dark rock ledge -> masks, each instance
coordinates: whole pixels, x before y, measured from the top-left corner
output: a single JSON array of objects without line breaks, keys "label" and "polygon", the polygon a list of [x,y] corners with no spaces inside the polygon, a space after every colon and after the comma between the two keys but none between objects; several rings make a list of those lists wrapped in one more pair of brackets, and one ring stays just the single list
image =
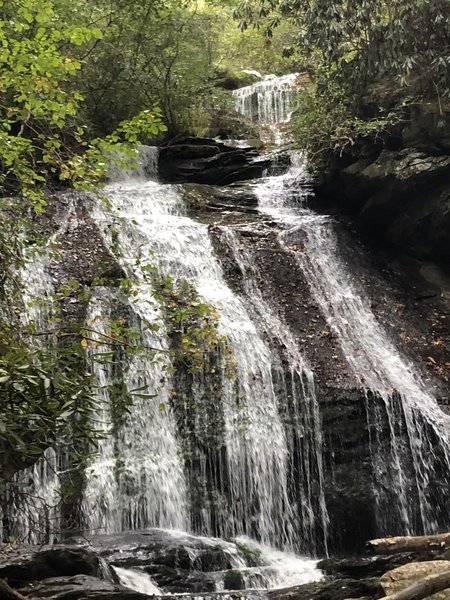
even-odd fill
[{"label": "dark rock ledge", "polygon": [[258,151],[252,147],[236,148],[213,139],[203,138],[183,138],[172,140],[168,145],[160,147],[159,160],[159,176],[162,181],[168,183],[178,183],[187,182],[214,185],[225,185],[262,176],[264,169],[268,167],[269,161],[260,159]]},{"label": "dark rock ledge", "polygon": [[[150,530],[146,532],[134,532],[110,536],[100,536],[100,540],[78,540],[86,546],[82,546],[65,544],[38,548],[30,546],[15,548],[8,545],[0,546],[0,580],[6,580],[11,587],[29,600],[142,600],[146,598],[165,599],[174,598],[170,583],[161,586],[161,595],[148,595],[121,586],[111,563],[143,572],[172,569],[174,577],[179,579],[175,586],[182,593],[185,600],[313,600],[343,600],[347,598],[364,598],[368,600],[377,600],[385,595],[384,582],[390,578],[385,575],[405,565],[420,565],[415,569],[422,573],[426,567],[419,567],[426,561],[433,561],[430,565],[447,560],[449,551],[446,546],[392,555],[385,555],[351,558],[333,558],[322,560],[318,565],[324,573],[324,579],[318,582],[267,591],[245,590],[214,592],[209,586],[192,588],[189,584],[191,577],[211,581],[210,574],[231,568],[226,564],[225,554],[220,555],[220,547],[206,545],[194,561],[182,544],[177,546],[168,544],[161,537],[161,530]],[[186,587],[180,587],[184,576]]]}]

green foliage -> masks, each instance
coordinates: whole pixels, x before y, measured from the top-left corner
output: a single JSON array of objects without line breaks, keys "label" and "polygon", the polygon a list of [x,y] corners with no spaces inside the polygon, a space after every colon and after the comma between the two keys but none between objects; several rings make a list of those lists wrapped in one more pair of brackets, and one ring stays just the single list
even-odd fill
[{"label": "green foliage", "polygon": [[[0,186],[4,195],[9,192],[19,195],[14,199],[2,198],[0,204],[0,264],[2,271],[0,286],[3,304],[0,326],[0,384],[4,403],[0,414],[1,450],[0,480],[10,477],[13,472],[32,463],[57,440],[71,440],[95,438],[97,433],[89,422],[88,415],[95,401],[91,374],[86,366],[84,349],[77,332],[63,332],[58,324],[51,340],[44,332],[33,331],[16,316],[22,310],[23,286],[19,271],[33,252],[44,251],[45,241],[40,247],[30,211],[42,212],[46,206],[44,189],[56,184],[69,183],[78,189],[96,189],[106,176],[108,157],[127,165],[137,157],[134,146],[141,136],[150,138],[166,130],[159,109],[145,110],[120,123],[114,131],[105,137],[91,139],[81,121],[83,97],[75,85],[83,62],[79,53],[93,48],[102,37],[100,29],[86,21],[73,22],[67,16],[69,8],[63,0],[0,0]],[[36,343],[39,336],[49,343]]]},{"label": "green foliage", "polygon": [[78,45],[100,35],[99,31],[81,27],[75,28],[60,26],[52,1],[44,0],[38,4],[32,0],[2,2],[0,4],[0,62],[1,66],[0,85],[0,153],[1,159],[0,184],[17,183],[24,195],[29,197],[39,209],[43,202],[42,197],[35,188],[46,182],[48,170],[54,173],[65,162],[63,132],[66,125],[77,113],[81,97],[76,91],[68,91],[65,84],[80,69],[80,63],[59,50],[64,45]]},{"label": "green foliage", "polygon": [[227,348],[226,337],[219,333],[219,314],[213,307],[203,302],[194,287],[185,280],[176,280],[170,277],[163,278],[157,276],[153,277],[154,296],[163,306],[169,327],[168,333],[174,340],[173,348],[174,362],[179,365],[184,365],[192,374],[203,370],[205,365],[205,354],[220,348]]},{"label": "green foliage", "polygon": [[154,111],[145,111],[127,123],[121,123],[114,134],[105,139],[89,140],[79,118],[83,97],[73,85],[83,63],[77,57],[77,52],[103,36],[99,28],[81,23],[66,25],[55,0],[7,0],[0,0],[0,184],[7,191],[19,192],[33,204],[39,212],[46,205],[41,189],[56,181],[68,181],[79,187],[99,182],[105,176],[106,166],[104,153],[114,149],[115,153],[130,152],[130,146],[143,134],[157,135],[163,128],[160,114]]},{"label": "green foliage", "polygon": [[103,135],[114,129],[121,120],[127,119],[147,106],[159,105],[171,135],[201,124],[209,105],[217,103],[210,78],[218,32],[218,18],[210,11],[201,9],[195,0],[169,0],[158,4],[151,0],[129,2],[124,10],[121,0],[114,0],[109,3],[97,5],[96,18],[104,22],[104,37],[93,49],[81,72],[80,86],[87,101],[86,116],[94,131]]},{"label": "green foliage", "polygon": [[315,0],[306,3],[301,0],[242,0],[236,14],[241,21],[241,27],[246,28],[250,22],[265,26],[269,34],[286,19],[291,20],[298,28],[298,43],[303,53],[316,63],[338,67],[336,75],[342,83],[350,85],[355,91],[365,89],[368,83],[380,77],[387,78],[403,86],[413,85],[419,94],[449,96],[450,55],[448,51],[450,39],[450,17],[447,0],[398,0],[394,2],[373,0],[365,0],[356,3],[350,0]]},{"label": "green foliage", "polygon": [[294,119],[293,130],[297,144],[306,151],[317,166],[323,165],[329,155],[340,155],[361,142],[381,139],[408,113],[404,109],[406,103],[436,101],[443,117],[445,104],[450,97],[450,14],[447,0],[401,0],[391,1],[365,0],[358,2],[344,0],[240,0],[235,13],[244,32],[250,25],[264,30],[269,39],[287,21],[297,28],[297,36],[292,48],[302,59],[316,86],[312,92],[304,97]]},{"label": "green foliage", "polygon": [[92,375],[84,368],[84,352],[82,347],[78,345],[61,346],[57,349],[52,345],[37,342],[38,332],[30,332],[18,331],[15,325],[0,320],[0,381],[2,397],[2,409],[0,416],[0,482],[10,479],[14,472],[32,464],[41,456],[48,447],[58,443],[76,444],[77,439],[85,440],[97,435],[92,426],[86,427],[86,420],[95,403],[92,385]]},{"label": "green foliage", "polygon": [[371,118],[362,118],[356,115],[355,107],[343,93],[330,86],[327,90],[327,95],[314,94],[311,90],[299,95],[299,104],[291,120],[290,127],[294,137],[296,146],[308,155],[312,169],[319,169],[327,166],[330,157],[341,156],[345,153],[351,153],[356,154],[361,144],[378,142],[383,143],[390,133],[395,125],[401,123],[404,117],[402,107],[397,107],[390,110],[379,108],[378,114]]},{"label": "green foliage", "polygon": [[234,542],[240,556],[243,557],[248,567],[255,567],[264,566],[264,561],[262,553],[258,548],[246,544],[241,540],[236,539]]},{"label": "green foliage", "polygon": [[233,18],[239,2],[232,2],[230,7],[221,7],[216,9],[220,15],[221,30],[218,36],[215,57],[215,65],[235,71],[238,69],[257,70],[263,73],[274,73],[281,74],[293,72],[302,68],[302,60],[300,56],[292,54],[292,48],[295,43],[297,34],[296,29],[289,22],[285,21],[276,28],[269,39],[262,28],[252,28],[240,29]]}]

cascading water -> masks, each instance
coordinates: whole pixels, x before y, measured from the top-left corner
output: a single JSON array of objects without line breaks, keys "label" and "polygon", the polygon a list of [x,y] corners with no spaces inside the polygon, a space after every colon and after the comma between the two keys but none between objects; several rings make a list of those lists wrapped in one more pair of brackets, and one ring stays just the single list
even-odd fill
[{"label": "cascading water", "polygon": [[[256,535],[263,543],[277,543],[280,547],[293,549],[300,546],[288,480],[289,451],[285,431],[280,419],[271,368],[277,358],[259,333],[242,302],[226,284],[220,265],[215,257],[206,227],[185,216],[181,198],[175,188],[149,182],[145,184],[135,183],[110,187],[107,192],[118,221],[105,211],[100,211],[97,216],[108,240],[107,232],[116,227],[114,243],[125,266],[145,286],[141,266],[151,262],[162,275],[183,278],[192,284],[204,300],[216,308],[220,314],[219,327],[232,349],[236,367],[236,375],[230,378],[221,358],[217,356],[217,367],[221,372],[221,410],[223,414],[225,455],[216,457],[218,462],[214,467],[220,474],[216,489],[208,492],[220,496],[215,508],[215,531],[211,529],[211,517],[207,514],[200,518],[197,528],[208,534],[214,533],[226,536],[239,534]],[[194,403],[201,405],[202,397],[195,397],[197,388],[193,386]],[[221,509],[218,502],[226,503]]]},{"label": "cascading water", "polygon": [[[180,537],[193,565],[198,558],[197,549],[179,529],[209,536],[211,547],[226,549],[230,557],[223,569],[240,569],[247,588],[276,587],[320,579],[315,561],[305,561],[291,552],[326,553],[329,524],[323,455],[327,442],[322,434],[320,408],[313,374],[283,318],[263,297],[256,283],[262,278],[237,228],[220,226],[218,236],[240,271],[241,287],[238,292],[227,281],[213,247],[208,227],[189,217],[179,188],[147,180],[157,176],[157,149],[142,148],[138,172],[115,174],[116,182],[105,189],[109,204],[86,199],[104,242],[124,270],[130,286],[123,289],[92,284],[85,325],[92,331],[87,351],[96,379],[98,409],[91,420],[105,435],[86,467],[82,502],[83,526],[96,534],[159,527],[169,528],[171,537]],[[372,312],[365,290],[351,277],[339,251],[333,220],[303,208],[298,201],[309,193],[307,174],[300,158],[293,156],[290,172],[251,184],[259,199],[259,210],[280,228],[279,241],[285,251],[294,254],[315,299],[341,347],[354,378],[367,393],[367,418],[379,532],[435,531],[437,519],[431,497],[434,462],[440,461],[443,487],[450,470],[449,424],[412,364],[402,356]],[[163,280],[188,283],[204,302],[218,311],[218,330],[224,340],[206,352],[200,372],[186,373],[169,354],[177,342],[170,330],[168,308],[148,274],[156,272]],[[297,75],[267,80],[235,92],[238,109],[257,121],[273,125],[288,120],[295,105]],[[136,343],[151,353],[125,353],[108,340],[110,322],[120,319],[136,333]],[[38,466],[25,474],[48,500],[59,494],[53,475]],[[155,594],[152,581],[141,571],[129,571],[116,567],[123,584]],[[249,567],[236,550],[242,542],[257,549],[263,558],[262,565]],[[17,523],[21,538],[43,514],[43,506]],[[215,571],[216,590],[225,588],[225,571]],[[210,536],[239,537],[235,545]],[[58,459],[54,453],[47,464],[56,472]],[[136,392],[132,404],[125,411],[124,398]],[[97,354],[111,355],[111,360],[99,361]],[[46,275],[38,276],[39,285],[46,285]],[[40,289],[32,293],[51,294]]]},{"label": "cascading water", "polygon": [[[430,495],[435,466],[433,462],[438,446],[441,457],[442,483],[450,480],[450,418],[441,411],[412,363],[403,357],[373,314],[364,290],[355,283],[342,260],[333,230],[333,221],[330,217],[317,215],[298,204],[300,199],[308,196],[307,174],[300,156],[292,155],[292,170],[281,176],[268,178],[254,186],[261,211],[271,215],[284,225],[280,240],[288,250],[290,246],[302,247],[303,251],[295,253],[317,302],[341,345],[347,361],[362,387],[380,396],[384,404],[388,427],[391,465],[387,467],[381,454],[377,456],[376,443],[371,439],[371,446],[374,470],[374,490],[377,503],[379,524],[392,525],[394,521],[402,526],[404,533],[410,533],[418,529],[428,533],[436,530],[438,526],[432,500]],[[375,419],[374,425],[376,432],[381,429],[379,408],[371,407],[368,397],[368,420]],[[238,108],[247,116],[256,118],[251,104],[238,101]],[[273,123],[278,111],[274,110],[266,120]],[[245,91],[245,97],[251,97],[251,89]],[[392,518],[394,506],[397,514]]]},{"label": "cascading water", "polygon": [[[450,420],[439,408],[436,401],[428,392],[419,374],[410,361],[403,358],[374,316],[364,290],[357,285],[341,259],[333,227],[333,221],[330,217],[318,215],[304,208],[296,208],[290,199],[292,186],[307,178],[299,160],[285,176],[269,179],[255,186],[260,209],[279,220],[286,226],[280,237],[286,248],[300,244],[304,251],[295,254],[305,273],[309,285],[331,328],[339,340],[347,360],[361,387],[376,393],[383,399],[389,428],[391,466],[382,468],[382,459],[374,457],[375,493],[378,500],[379,522],[383,523],[388,513],[396,509],[397,519],[403,526],[405,534],[415,530],[415,514],[417,501],[422,526],[425,532],[434,532],[437,526],[430,494],[430,483],[433,479],[434,467],[431,457],[435,455],[434,446],[438,438],[443,455],[445,471],[450,474],[450,446],[448,435]],[[396,402],[401,402],[401,417],[406,427],[407,440],[402,439],[401,426],[396,421]],[[390,511],[387,511],[387,499],[380,490],[388,485],[393,492],[389,495]],[[411,462],[412,473],[407,473]]]},{"label": "cascading water", "polygon": [[297,509],[301,516],[297,526],[301,531],[301,537],[309,550],[315,550],[317,540],[322,536],[322,549],[327,550],[328,525],[329,519],[327,511],[323,484],[324,478],[323,472],[322,451],[323,444],[319,406],[316,395],[313,373],[306,364],[304,359],[292,334],[273,309],[263,298],[255,282],[260,276],[249,253],[240,245],[237,234],[230,228],[223,227],[222,232],[223,241],[231,248],[233,257],[241,272],[247,300],[246,305],[255,322],[275,341],[275,345],[280,347],[288,366],[273,362],[272,369],[278,373],[281,383],[278,389],[279,403],[285,405],[293,425],[287,431],[290,460],[296,455],[297,461],[292,462],[293,469],[289,480],[298,482],[295,498],[299,500],[300,505]]},{"label": "cascading water", "polygon": [[126,569],[119,567],[113,567],[119,578],[121,584],[125,587],[141,593],[153,596],[162,594],[162,592],[146,573],[132,569]]},{"label": "cascading water", "polygon": [[299,75],[295,73],[279,77],[272,76],[268,76],[262,81],[252,85],[237,89],[233,93],[236,100],[236,110],[251,119],[263,124],[273,125],[288,122],[295,107],[295,100],[298,94],[298,89],[295,83]]},{"label": "cascading water", "polygon": [[[127,301],[127,307],[135,319],[140,338],[139,343],[157,353],[159,359],[152,361],[145,352],[120,356],[120,373],[113,364],[99,362],[95,356],[99,351],[98,345],[90,349],[92,367],[96,376],[101,409],[94,419],[96,427],[104,432],[105,437],[99,444],[97,454],[87,467],[83,507],[87,528],[93,531],[117,532],[154,526],[186,528],[186,489],[175,433],[175,425],[170,407],[170,389],[165,367],[169,366],[165,353],[164,337],[152,330],[151,325],[157,321],[157,312],[144,293],[135,295],[132,307]],[[86,324],[93,332],[94,339],[100,340],[100,350],[107,353],[113,349],[102,341],[112,317],[112,305],[119,299],[107,288],[99,288],[90,300]],[[140,390],[132,398],[132,404],[126,412],[117,405],[117,401],[123,401],[126,394],[133,394],[133,390]],[[116,382],[121,386],[119,398],[114,398],[112,390]]]},{"label": "cascading water", "polygon": [[[134,181],[156,180],[158,175],[158,161],[159,149],[155,146],[151,146],[141,145],[136,148],[137,155],[135,160],[131,161],[135,163],[132,168],[125,168],[113,162],[110,163],[108,171],[109,179],[112,182]],[[131,160],[127,158],[126,161]]]},{"label": "cascading water", "polygon": [[[34,465],[17,473],[7,490],[5,503],[8,507],[9,537],[23,539],[30,543],[37,543],[43,539],[50,541],[59,538],[60,520],[60,503],[61,503],[59,474],[61,469],[61,460],[56,450],[49,447],[40,460]],[[39,333],[52,329],[52,298],[55,292],[52,280],[49,275],[48,261],[46,256],[33,255],[22,270],[21,277],[24,285],[22,323]],[[37,345],[49,345],[54,341],[51,336],[46,335],[41,338],[37,335],[32,342]]]}]

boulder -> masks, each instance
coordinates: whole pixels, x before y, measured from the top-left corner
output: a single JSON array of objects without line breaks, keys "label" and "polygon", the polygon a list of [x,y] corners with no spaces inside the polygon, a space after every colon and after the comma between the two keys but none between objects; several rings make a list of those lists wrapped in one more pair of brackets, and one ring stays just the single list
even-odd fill
[{"label": "boulder", "polygon": [[244,578],[242,574],[239,570],[231,569],[225,572],[223,581],[225,590],[240,590],[245,589],[245,582]]},{"label": "boulder", "polygon": [[435,100],[430,100],[421,104],[412,105],[410,108],[410,118],[403,129],[402,134],[402,138],[404,146],[418,149],[424,152],[432,154],[450,153],[450,114],[449,105],[443,106],[442,102]]},{"label": "boulder", "polygon": [[145,596],[117,585],[111,582],[105,581],[89,575],[74,575],[76,576],[58,577],[54,577],[31,583],[25,586],[20,588],[20,593],[27,597],[33,598],[57,600],[75,600],[89,598],[101,598],[105,600],[110,598],[114,598],[126,600],[139,600],[145,598]]},{"label": "boulder", "polygon": [[365,598],[376,599],[383,596],[383,589],[377,578],[369,578],[364,580],[346,579],[337,579],[333,581],[325,581],[287,588],[272,590],[268,591],[266,595],[268,600],[343,600],[349,598]]},{"label": "boulder", "polygon": [[366,557],[332,558],[325,559],[319,562],[317,566],[328,576],[336,578],[349,578],[360,579],[380,576],[399,567],[413,562],[417,563],[421,562],[430,561],[441,555],[436,551],[428,551],[419,552],[405,552],[394,555],[385,555]]},{"label": "boulder", "polygon": [[259,139],[260,134],[259,127],[252,121],[237,111],[231,110],[217,110],[212,114],[208,132],[208,136],[215,138],[225,139],[229,138],[234,139]]},{"label": "boulder", "polygon": [[54,577],[85,575],[104,580],[117,581],[115,574],[109,566],[98,557],[96,553],[86,548],[66,546],[58,546],[53,548],[44,549],[30,553],[26,553],[0,563],[0,579],[7,579],[11,586],[22,586],[27,582],[38,581]]},{"label": "boulder", "polygon": [[200,594],[209,593],[215,590],[217,577],[213,574],[231,569],[237,554],[236,548],[232,545],[187,534],[180,535],[166,531],[155,529],[142,532],[128,532],[117,535],[96,536],[92,541],[94,550],[114,566],[125,568],[136,568],[148,574],[158,587],[166,593],[183,593]]},{"label": "boulder", "polygon": [[227,186],[219,187],[221,186],[201,185],[189,183],[183,185],[183,195],[189,207],[197,213],[204,210],[228,210],[231,208],[234,210],[248,212],[256,212],[258,203],[258,200],[253,190],[249,184],[234,184]]},{"label": "boulder", "polygon": [[258,72],[246,70],[238,71],[232,71],[224,69],[220,70],[218,69],[213,80],[215,87],[216,87],[231,91],[243,87],[251,85],[261,80],[262,76]]}]

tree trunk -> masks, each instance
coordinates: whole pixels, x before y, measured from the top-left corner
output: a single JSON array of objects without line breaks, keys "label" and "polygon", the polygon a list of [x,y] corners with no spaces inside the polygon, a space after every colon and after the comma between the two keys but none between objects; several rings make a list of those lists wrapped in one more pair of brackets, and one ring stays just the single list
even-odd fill
[{"label": "tree trunk", "polygon": [[400,591],[382,598],[381,600],[421,600],[450,587],[450,571],[448,571],[435,575],[431,575],[419,581]]},{"label": "tree trunk", "polygon": [[450,548],[450,533],[424,536],[407,536],[387,538],[382,538],[368,541],[366,545],[371,552],[375,554],[392,554],[406,552]]},{"label": "tree trunk", "polygon": [[12,589],[4,579],[0,579],[0,596],[1,600],[29,600],[24,596],[18,592]]}]

